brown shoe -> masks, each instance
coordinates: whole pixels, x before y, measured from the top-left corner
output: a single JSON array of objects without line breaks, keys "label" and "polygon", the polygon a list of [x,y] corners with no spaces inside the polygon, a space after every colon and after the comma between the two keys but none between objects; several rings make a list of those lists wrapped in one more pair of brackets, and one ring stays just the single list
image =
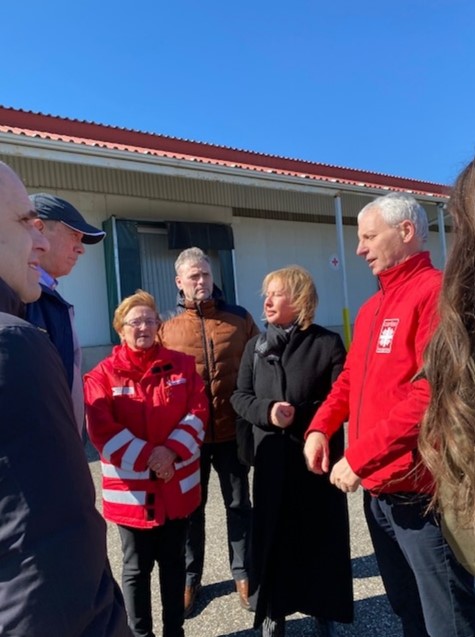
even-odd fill
[{"label": "brown shoe", "polygon": [[240,605],[244,609],[250,611],[252,610],[249,601],[248,597],[249,593],[249,587],[247,579],[243,579],[235,581],[236,587],[236,591],[238,592]]},{"label": "brown shoe", "polygon": [[192,612],[197,598],[201,589],[201,583],[194,584],[185,586],[184,599],[184,617],[187,618]]}]

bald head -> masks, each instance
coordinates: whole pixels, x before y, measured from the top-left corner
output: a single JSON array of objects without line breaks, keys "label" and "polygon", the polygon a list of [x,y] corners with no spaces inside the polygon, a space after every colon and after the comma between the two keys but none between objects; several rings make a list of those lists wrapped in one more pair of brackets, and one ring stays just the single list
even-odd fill
[{"label": "bald head", "polygon": [[4,163],[0,161],[0,276],[18,295],[23,302],[31,302],[39,298],[40,293],[38,264],[41,255],[48,250],[48,242],[35,227],[33,222],[36,214],[33,210],[25,188],[21,181],[14,171]]}]

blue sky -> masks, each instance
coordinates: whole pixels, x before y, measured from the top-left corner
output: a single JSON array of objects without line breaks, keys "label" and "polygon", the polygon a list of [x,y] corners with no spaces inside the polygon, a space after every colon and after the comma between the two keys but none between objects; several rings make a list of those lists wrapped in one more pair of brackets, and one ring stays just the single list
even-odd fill
[{"label": "blue sky", "polygon": [[108,0],[83,0],[74,3],[26,0],[2,5],[0,100],[2,105],[256,151],[450,184],[463,166],[475,155],[475,2],[468,0],[243,0],[234,3],[223,0],[137,0],[133,2],[112,2]]}]

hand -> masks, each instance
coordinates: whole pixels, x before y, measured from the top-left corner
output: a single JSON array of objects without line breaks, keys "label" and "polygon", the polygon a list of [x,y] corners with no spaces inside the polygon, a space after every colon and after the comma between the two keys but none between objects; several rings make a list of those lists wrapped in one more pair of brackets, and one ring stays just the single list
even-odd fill
[{"label": "hand", "polygon": [[176,459],[176,454],[165,446],[161,445],[154,448],[151,453],[148,462],[148,467],[153,471],[154,471],[158,478],[168,481],[174,475],[175,471],[173,464]]},{"label": "hand", "polygon": [[271,423],[276,426],[280,428],[284,429],[291,425],[293,421],[295,413],[295,408],[290,403],[286,402],[275,402],[272,407],[269,418]]},{"label": "hand", "polygon": [[349,493],[355,492],[358,488],[362,480],[354,473],[345,457],[343,457],[335,464],[330,475],[330,482],[344,492]]},{"label": "hand", "polygon": [[328,440],[326,435],[318,431],[314,431],[309,434],[306,440],[304,448],[304,454],[308,469],[312,472],[321,475],[329,471],[329,464],[330,462]]},{"label": "hand", "polygon": [[161,470],[155,473],[157,477],[157,478],[161,479],[166,483],[170,481],[173,477],[175,473],[175,469],[173,464],[169,469],[165,470]]}]

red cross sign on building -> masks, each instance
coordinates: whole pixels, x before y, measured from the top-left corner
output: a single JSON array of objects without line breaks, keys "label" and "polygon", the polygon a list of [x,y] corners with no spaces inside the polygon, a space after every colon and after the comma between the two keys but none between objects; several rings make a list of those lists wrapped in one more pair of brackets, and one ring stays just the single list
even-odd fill
[{"label": "red cross sign on building", "polygon": [[330,256],[329,260],[329,264],[331,268],[331,269],[338,270],[340,267],[340,260],[338,255],[334,254]]}]

